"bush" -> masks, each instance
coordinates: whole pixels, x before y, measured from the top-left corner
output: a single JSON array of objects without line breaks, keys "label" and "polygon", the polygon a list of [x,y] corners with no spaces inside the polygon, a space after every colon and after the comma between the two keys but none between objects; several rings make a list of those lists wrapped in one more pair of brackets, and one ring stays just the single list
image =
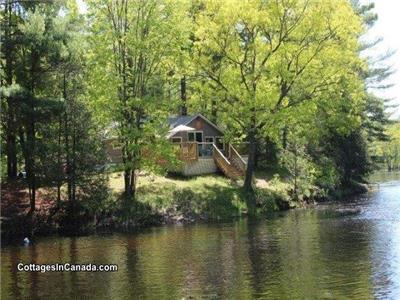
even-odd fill
[{"label": "bush", "polygon": [[201,204],[202,203],[201,199],[198,194],[195,194],[192,190],[188,188],[186,188],[179,190],[175,190],[173,193],[172,206],[175,207],[176,211],[184,215],[193,215],[203,211],[204,209]]}]

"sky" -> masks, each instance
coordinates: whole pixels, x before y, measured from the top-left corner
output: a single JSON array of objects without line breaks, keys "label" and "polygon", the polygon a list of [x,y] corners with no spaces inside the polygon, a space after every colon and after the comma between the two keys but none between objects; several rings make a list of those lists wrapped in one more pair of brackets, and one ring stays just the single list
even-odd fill
[{"label": "sky", "polygon": [[[383,41],[373,48],[375,49],[365,54],[369,56],[375,56],[382,55],[390,51],[396,51],[392,57],[387,62],[396,72],[389,78],[387,83],[393,84],[394,86],[388,89],[384,90],[373,91],[379,96],[386,98],[393,99],[390,103],[392,105],[398,105],[399,107],[395,108],[390,108],[389,111],[392,115],[392,118],[400,119],[400,0],[361,0],[361,4],[375,3],[375,11],[378,15],[378,20],[365,36],[366,39],[373,40],[380,37]],[[81,13],[85,13],[87,9],[86,5],[83,0],[77,0],[78,6]]]},{"label": "sky", "polygon": [[368,55],[382,55],[388,51],[397,51],[388,61],[388,62],[396,72],[388,79],[388,83],[394,84],[394,86],[384,91],[374,91],[379,95],[386,98],[393,98],[390,104],[399,105],[399,107],[391,109],[394,113],[392,118],[400,118],[400,0],[377,0],[373,1],[367,0],[362,0],[361,3],[366,4],[373,2],[375,5],[375,11],[378,15],[378,19],[374,26],[369,31],[366,35],[366,39],[372,39],[380,37],[383,39]]},{"label": "sky", "polygon": [[86,4],[84,1],[85,0],[76,0],[78,7],[80,13],[83,14],[81,13],[86,13],[87,9],[87,5]]}]

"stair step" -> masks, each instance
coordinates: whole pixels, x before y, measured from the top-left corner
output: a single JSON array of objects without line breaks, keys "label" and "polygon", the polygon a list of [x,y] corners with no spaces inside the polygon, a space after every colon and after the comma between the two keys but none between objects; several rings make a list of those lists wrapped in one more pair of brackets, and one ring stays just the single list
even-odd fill
[{"label": "stair step", "polygon": [[216,164],[221,171],[228,177],[232,179],[236,179],[244,176],[244,173],[237,164],[236,160],[230,159],[229,159],[221,152],[214,146],[214,152],[213,156]]}]

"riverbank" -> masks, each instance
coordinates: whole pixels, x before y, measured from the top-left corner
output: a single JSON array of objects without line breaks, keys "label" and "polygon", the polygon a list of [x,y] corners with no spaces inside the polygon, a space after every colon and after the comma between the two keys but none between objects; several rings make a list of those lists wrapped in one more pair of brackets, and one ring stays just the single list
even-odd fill
[{"label": "riverbank", "polygon": [[[119,232],[103,233],[77,237],[53,236],[35,239],[30,246],[10,245],[2,248],[2,299],[34,298],[47,299],[59,298],[132,299],[162,298],[175,299],[235,299],[254,299],[267,297],[274,299],[318,299],[322,296],[328,299],[399,299],[400,293],[400,256],[399,245],[400,205],[398,198],[400,191],[400,176],[396,183],[381,184],[379,189],[350,201],[346,199],[324,205],[318,205],[317,209],[296,209],[251,221],[244,218],[229,222],[183,226],[162,226],[147,228],[138,232],[123,233]],[[79,264],[118,264],[118,272],[77,273],[73,272],[18,272],[16,265],[21,262],[26,263],[49,264],[60,262]]]},{"label": "riverbank", "polygon": [[[41,188],[38,192],[37,199],[36,211],[32,218],[27,218],[29,207],[28,192],[21,183],[5,184],[2,188],[2,239],[7,240],[34,235],[44,235],[58,233],[70,235],[90,233],[98,229],[125,230],[167,224],[203,222],[213,222],[237,218],[248,215],[247,202],[249,195],[242,190],[242,181],[233,181],[219,174],[200,176],[190,178],[174,176],[159,176],[152,174],[140,174],[135,203],[127,203],[122,199],[123,191],[123,177],[122,172],[113,172],[108,175],[108,197],[106,201],[99,203],[77,203],[74,209],[75,218],[70,217],[71,208],[68,202],[64,201],[57,204],[54,200],[56,196],[52,189]],[[255,193],[250,196],[255,197],[256,209],[256,214],[263,215],[270,212],[313,205],[315,199],[306,199],[302,201],[293,201],[290,195],[290,185],[278,176],[265,173],[257,173],[255,179]],[[359,194],[366,191],[361,188],[350,191],[340,191],[337,195]]]},{"label": "riverbank", "polygon": [[[93,207],[81,206],[77,208],[80,220],[70,221],[67,216],[68,212],[68,203],[63,201],[57,205],[53,189],[47,188],[40,188],[37,194],[36,209],[35,213],[29,221],[26,216],[29,210],[29,201],[28,192],[21,181],[3,184],[2,189],[2,237],[7,239],[29,235],[28,227],[32,227],[34,234],[39,235],[56,233],[61,231],[71,233],[78,230],[87,232],[99,228],[115,228],[120,229],[176,223],[209,222],[230,219],[247,215],[246,196],[241,187],[242,182],[235,182],[221,175],[217,174],[188,178],[168,176],[164,177],[151,174],[141,174],[137,191],[137,200],[135,204],[126,203],[121,199],[123,190],[123,179],[122,172],[109,173],[109,199],[103,203],[90,203]],[[256,179],[256,199],[258,213],[288,209],[297,205],[289,200],[286,183],[268,179],[264,177]]]}]

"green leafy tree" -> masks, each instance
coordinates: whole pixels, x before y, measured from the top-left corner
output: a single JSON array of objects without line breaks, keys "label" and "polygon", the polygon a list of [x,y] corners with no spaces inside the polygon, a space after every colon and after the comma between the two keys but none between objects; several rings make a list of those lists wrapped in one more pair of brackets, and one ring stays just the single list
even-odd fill
[{"label": "green leafy tree", "polygon": [[[261,1],[244,2],[238,1],[223,3],[212,1],[204,1],[204,9],[199,14],[195,46],[197,50],[196,63],[201,74],[210,82],[224,92],[225,97],[219,104],[226,113],[226,123],[242,132],[249,143],[249,158],[244,187],[250,190],[254,169],[257,140],[273,128],[281,114],[293,107],[302,106],[302,113],[308,113],[309,109],[305,104],[315,105],[315,101],[328,94],[336,94],[335,100],[340,97],[340,89],[345,81],[353,83],[348,86],[355,102],[360,101],[362,93],[361,82],[355,69],[363,67],[358,55],[358,34],[361,30],[361,23],[347,1],[279,1],[266,3]],[[215,58],[217,54],[219,67],[215,67]]]},{"label": "green leafy tree", "polygon": [[312,197],[312,191],[315,190],[315,179],[316,171],[311,158],[307,151],[303,134],[303,139],[299,137],[296,133],[292,131],[289,136],[287,146],[281,152],[281,161],[283,166],[285,167],[289,174],[289,180],[291,187],[291,195],[295,201],[302,201]]},{"label": "green leafy tree", "polygon": [[17,101],[14,96],[13,86],[15,83],[15,72],[17,61],[18,35],[18,25],[22,21],[16,8],[18,4],[13,1],[8,0],[0,3],[1,7],[1,78],[2,100],[1,106],[3,115],[7,116],[6,118],[2,118],[3,120],[2,128],[4,129],[2,141],[5,141],[5,152],[7,159],[7,177],[10,179],[15,179],[17,175],[17,136],[16,111],[18,106]]},{"label": "green leafy tree", "polygon": [[372,145],[370,150],[373,156],[380,159],[384,164],[388,171],[394,171],[400,169],[400,127],[399,122],[394,122],[388,125],[386,129],[385,133],[388,137],[388,141],[375,141]]},{"label": "green leafy tree", "polygon": [[[125,194],[128,200],[135,197],[138,172],[144,168],[158,169],[160,160],[169,159],[174,152],[165,139],[166,129],[166,117],[171,104],[163,100],[166,90],[163,86],[167,81],[169,73],[176,63],[175,58],[178,57],[186,37],[182,32],[185,25],[185,10],[181,3],[166,1],[90,1],[89,6],[92,35],[92,54],[94,67],[93,71],[94,89],[93,98],[100,92],[98,106],[106,105],[110,110],[110,114],[103,119],[117,124],[116,133],[122,149],[124,170]],[[100,90],[98,84],[98,77],[104,77]]]},{"label": "green leafy tree", "polygon": [[[57,187],[57,208],[62,207],[63,193],[63,186],[66,185],[66,197],[72,210],[82,204],[83,199],[88,199],[93,195],[99,195],[96,190],[100,189],[104,191],[103,198],[95,196],[100,200],[106,198],[105,179],[99,167],[104,164],[104,153],[99,134],[86,103],[86,53],[85,32],[83,31],[84,19],[78,13],[75,1],[52,1],[42,2],[8,1],[4,3],[5,9],[2,14],[7,13],[7,24],[11,28],[4,28],[7,33],[1,41],[8,46],[2,49],[2,63],[11,78],[1,86],[2,105],[11,117],[2,125],[6,133],[4,140],[8,149],[14,149],[7,152],[9,178],[16,167],[13,156],[22,157],[19,168],[26,171],[30,202],[30,217],[35,209],[37,189],[41,187]],[[16,146],[10,139],[10,135],[15,137]]]},{"label": "green leafy tree", "polygon": [[42,125],[51,122],[52,118],[59,110],[58,102],[49,88],[53,84],[52,71],[56,66],[61,47],[61,42],[55,26],[60,6],[55,3],[29,3],[22,1],[16,4],[22,19],[18,25],[18,45],[17,50],[18,62],[15,66],[14,80],[18,90],[19,100],[16,115],[17,132],[27,175],[31,207],[30,211],[31,215],[35,209],[36,190],[41,180],[39,175],[42,171],[40,167],[41,163],[38,156],[43,140],[39,133]]}]

